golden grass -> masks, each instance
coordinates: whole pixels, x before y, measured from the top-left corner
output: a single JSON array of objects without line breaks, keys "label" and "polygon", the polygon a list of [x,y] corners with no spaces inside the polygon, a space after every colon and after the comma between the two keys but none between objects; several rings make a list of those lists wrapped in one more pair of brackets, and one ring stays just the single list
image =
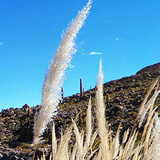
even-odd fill
[{"label": "golden grass", "polygon": [[[67,130],[65,134],[61,136],[60,142],[58,144],[57,141],[55,131],[55,126],[53,122],[52,139],[52,153],[50,157],[51,160],[87,160],[91,159],[96,160],[152,160],[150,159],[156,160],[156,154],[159,155],[156,144],[157,144],[155,136],[156,132],[155,130],[153,135],[152,129],[156,130],[156,124],[154,127],[155,119],[155,110],[158,108],[151,104],[151,106],[146,117],[146,123],[145,121],[143,132],[140,140],[137,140],[139,129],[138,125],[127,129],[122,136],[122,141],[120,144],[120,132],[122,125],[120,124],[117,131],[115,136],[113,137],[107,123],[104,112],[105,112],[105,106],[103,100],[103,84],[102,86],[103,78],[102,65],[100,61],[100,68],[98,77],[96,98],[97,102],[96,110],[97,110],[96,114],[97,120],[97,130],[93,132],[93,128],[95,124],[92,124],[91,101],[91,97],[89,101],[86,118],[86,129],[81,131],[80,132],[74,120],[72,125]],[[159,88],[159,79],[152,82],[157,85],[152,86],[150,90],[149,89],[150,94],[146,94],[147,97],[151,96],[150,99],[144,98],[145,104],[143,101],[140,110],[144,109],[146,103],[150,102],[154,95],[150,95],[151,92],[157,90],[154,88]],[[74,131],[76,140],[72,148],[69,144],[70,138]],[[99,147],[95,149],[93,146],[96,141],[97,136],[100,138]],[[40,158],[43,160],[46,159],[44,155]],[[158,122],[157,126],[160,126],[158,117],[157,115]],[[155,147],[157,153],[154,152]]]}]

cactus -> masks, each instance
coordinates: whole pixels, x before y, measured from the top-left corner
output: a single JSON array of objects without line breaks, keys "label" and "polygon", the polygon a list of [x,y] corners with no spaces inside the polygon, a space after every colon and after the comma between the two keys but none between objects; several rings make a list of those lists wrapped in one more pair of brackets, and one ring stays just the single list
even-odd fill
[{"label": "cactus", "polygon": [[83,88],[82,77],[80,80],[80,95],[83,96]]},{"label": "cactus", "polygon": [[108,92],[106,95],[106,105],[109,106],[109,101],[110,97]]},{"label": "cactus", "polygon": [[28,108],[28,124],[30,127],[31,123],[31,118],[30,120],[31,116],[30,118],[31,114],[31,110],[32,109]]},{"label": "cactus", "polygon": [[61,91],[61,97],[63,101],[64,98],[64,90],[62,86]]},{"label": "cactus", "polygon": [[83,123],[82,112],[81,107],[79,110],[79,126]]}]

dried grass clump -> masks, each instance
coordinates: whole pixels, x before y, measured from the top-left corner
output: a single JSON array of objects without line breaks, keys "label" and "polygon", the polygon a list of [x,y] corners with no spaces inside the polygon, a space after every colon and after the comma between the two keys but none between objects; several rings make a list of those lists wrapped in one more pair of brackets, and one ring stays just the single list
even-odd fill
[{"label": "dried grass clump", "polygon": [[[149,104],[151,106],[148,110],[144,127],[142,135],[138,141],[139,124],[127,129],[122,136],[122,142],[120,142],[120,132],[122,125],[120,124],[117,131],[116,136],[113,137],[112,135],[105,117],[105,108],[103,98],[103,84],[102,86],[103,80],[102,63],[100,60],[100,67],[98,77],[96,97],[96,107],[97,127],[96,131],[93,132],[94,125],[91,120],[92,118],[91,107],[91,98],[90,98],[87,111],[86,120],[86,129],[80,132],[74,120],[71,126],[61,138],[58,144],[55,134],[55,126],[53,122],[52,139],[52,153],[50,156],[50,160],[90,160],[88,159],[97,160],[156,160],[160,158],[160,141],[159,143],[160,135],[160,119],[156,113],[155,115],[155,110],[158,108],[153,105],[156,99],[154,92],[153,95],[149,95],[150,97],[149,99],[145,97],[139,110],[146,110],[145,104]],[[154,91],[160,93],[159,86],[159,77],[153,82],[154,86],[153,88],[153,84],[149,90],[150,94]],[[72,132],[72,128],[74,132],[76,141],[73,146],[69,146],[69,143]],[[94,145],[95,145],[97,136],[100,138],[100,142],[99,147],[95,149]],[[138,114],[137,118],[139,123],[142,121]],[[40,159],[44,160],[45,156]],[[148,93],[145,95],[148,96]]]}]

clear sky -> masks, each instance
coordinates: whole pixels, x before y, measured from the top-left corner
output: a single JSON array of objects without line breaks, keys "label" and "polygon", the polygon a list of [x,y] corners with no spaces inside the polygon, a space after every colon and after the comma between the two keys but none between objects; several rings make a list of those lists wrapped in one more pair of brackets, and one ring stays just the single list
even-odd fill
[{"label": "clear sky", "polygon": [[[90,87],[94,87],[96,83],[100,58],[102,58],[104,76],[104,82],[106,82],[128,76],[134,75],[137,71],[146,66],[156,63],[160,61],[160,0],[93,0],[91,11],[84,26],[80,31],[76,41],[77,52],[73,57],[70,67],[66,72],[66,79],[64,83],[64,95],[67,96],[79,93],[79,79],[83,77],[83,82],[84,90],[88,90]],[[12,107],[16,108],[20,108],[26,103],[31,106],[35,106],[41,103],[41,92],[45,74],[53,55],[56,51],[61,40],[61,36],[72,20],[87,2],[87,0],[4,0],[0,0],[0,110]]]}]

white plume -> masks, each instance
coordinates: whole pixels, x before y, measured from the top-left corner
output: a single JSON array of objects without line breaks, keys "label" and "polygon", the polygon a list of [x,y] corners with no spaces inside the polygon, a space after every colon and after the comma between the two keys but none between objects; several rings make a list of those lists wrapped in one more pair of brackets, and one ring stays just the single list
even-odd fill
[{"label": "white plume", "polygon": [[102,155],[103,159],[108,160],[110,160],[111,154],[109,150],[109,146],[108,139],[109,135],[108,128],[105,116],[105,106],[103,96],[103,78],[104,76],[102,68],[102,60],[100,60],[99,69],[98,77],[97,82],[96,100],[96,105],[97,113],[96,113],[98,125],[99,133],[101,140],[100,148],[101,148]]},{"label": "white plume", "polygon": [[91,6],[92,1],[90,0],[89,0],[86,6],[80,11],[75,19],[68,28],[66,32],[62,37],[62,41],[57,51],[57,52],[52,60],[44,81],[42,92],[42,107],[39,113],[35,115],[34,122],[34,143],[35,145],[39,143],[40,142],[40,138],[39,138],[43,133],[45,129],[47,124],[50,122],[53,115],[57,110],[57,108],[59,101],[59,94],[62,84],[64,80],[64,74],[65,70],[68,66],[70,63],[72,56],[76,51],[74,48],[75,43],[74,42],[75,39],[77,34],[83,25],[86,18],[89,13]]}]

